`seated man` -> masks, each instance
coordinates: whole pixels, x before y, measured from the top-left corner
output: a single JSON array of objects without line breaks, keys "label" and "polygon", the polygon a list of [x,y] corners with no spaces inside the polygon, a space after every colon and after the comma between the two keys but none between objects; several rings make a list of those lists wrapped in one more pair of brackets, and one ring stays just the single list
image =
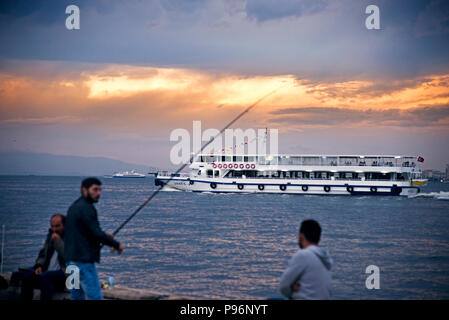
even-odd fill
[{"label": "seated man", "polygon": [[280,292],[289,299],[317,299],[322,300],[331,298],[331,268],[333,264],[333,260],[324,249],[318,246],[321,234],[321,228],[317,221],[311,220],[306,220],[301,223],[299,234],[299,245],[300,249],[294,254],[282,276],[280,282]]},{"label": "seated man", "polygon": [[48,233],[43,247],[40,251],[37,259],[32,271],[28,272],[24,277],[22,281],[21,298],[23,300],[31,300],[33,297],[33,292],[34,288],[40,288],[40,300],[50,300],[55,290],[63,290],[65,286],[65,281],[66,277],[65,273],[64,248],[64,232],[65,216],[61,214],[56,214],[51,217],[50,222],[51,227]]}]

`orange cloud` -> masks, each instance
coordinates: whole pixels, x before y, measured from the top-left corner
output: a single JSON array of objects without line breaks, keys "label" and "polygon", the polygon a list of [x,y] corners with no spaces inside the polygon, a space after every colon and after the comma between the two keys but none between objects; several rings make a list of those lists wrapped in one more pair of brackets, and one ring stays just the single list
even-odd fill
[{"label": "orange cloud", "polygon": [[[402,125],[394,121],[395,114],[405,118],[410,117],[409,125],[447,127],[444,105],[449,105],[449,75],[431,75],[427,77],[387,83],[363,80],[327,83],[315,83],[305,79],[298,79],[292,75],[250,76],[209,72],[191,69],[143,67],[115,65],[86,70],[66,76],[62,72],[54,76],[37,77],[4,72],[0,74],[0,124],[28,123],[41,124],[57,122],[84,125],[92,124],[117,129],[121,127],[130,131],[134,128],[145,128],[190,127],[193,120],[202,119],[210,127],[220,127],[225,119],[230,119],[241,110],[274,89],[278,91],[266,99],[239,125],[263,126],[282,123],[282,129],[295,128],[295,119],[303,126],[362,126]],[[440,122],[427,115],[437,109]],[[348,120],[352,110],[358,115],[353,122]],[[357,121],[369,112],[369,122]],[[294,109],[302,111],[290,113],[284,111]],[[315,121],[321,117],[327,121]],[[421,116],[424,121],[417,121]]]},{"label": "orange cloud", "polygon": [[86,73],[84,74],[88,79],[85,83],[89,89],[89,93],[88,98],[98,98],[96,99],[119,97],[126,97],[141,93],[155,91],[166,91],[173,92],[183,90],[194,90],[201,81],[204,81],[205,75],[189,71],[184,69],[162,68],[138,67],[128,67],[112,66],[93,74]]}]

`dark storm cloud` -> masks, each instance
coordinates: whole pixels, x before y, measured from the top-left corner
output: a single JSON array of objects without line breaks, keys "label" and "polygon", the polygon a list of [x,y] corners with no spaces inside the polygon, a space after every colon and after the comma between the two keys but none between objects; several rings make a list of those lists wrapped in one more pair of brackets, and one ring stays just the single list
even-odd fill
[{"label": "dark storm cloud", "polygon": [[[189,68],[223,70],[246,75],[269,74],[293,74],[303,79],[335,81],[339,79],[365,79],[369,78],[404,79],[449,72],[448,1],[404,0],[378,0],[374,2],[366,0],[325,1],[321,0],[252,0],[244,1],[206,0],[105,1],[70,0],[18,1],[0,1],[0,59],[47,60],[182,67]],[[65,29],[65,6],[76,3],[81,9],[81,30],[69,31]],[[381,30],[366,30],[365,25],[365,8],[370,4],[378,5],[381,12]]]},{"label": "dark storm cloud", "polygon": [[161,1],[161,4],[164,9],[171,11],[193,12],[197,10],[199,8],[205,5],[206,0],[191,0],[187,1],[183,0],[163,0],[165,1]]},{"label": "dark storm cloud", "polygon": [[417,36],[421,36],[438,35],[445,34],[449,33],[449,1],[445,0],[435,0],[430,3],[426,6],[424,10],[419,13],[415,27],[415,32]]},{"label": "dark storm cloud", "polygon": [[321,0],[279,0],[275,1],[269,0],[247,0],[246,5],[246,12],[249,18],[254,18],[260,22],[288,17],[300,17],[301,15],[315,13],[324,9],[327,5],[327,1]]},{"label": "dark storm cloud", "polygon": [[370,109],[366,110],[359,110],[331,107],[313,107],[283,108],[270,113],[276,117],[270,119],[270,123],[277,124],[302,125],[308,125],[329,126],[350,124],[355,125],[397,126],[402,127],[432,127],[440,125],[447,127],[449,123],[449,105],[442,105],[429,107],[427,106],[404,110],[399,109],[377,110]]},{"label": "dark storm cloud", "polygon": [[114,10],[116,2],[104,0],[98,0],[94,1],[88,0],[41,0],[37,1],[19,0],[2,0],[0,3],[0,14],[3,19],[8,19],[10,20],[20,18],[29,17],[32,22],[38,25],[42,24],[46,25],[58,23],[64,24],[66,17],[65,10],[68,5],[76,5],[85,9],[93,9],[100,13],[105,14]]}]

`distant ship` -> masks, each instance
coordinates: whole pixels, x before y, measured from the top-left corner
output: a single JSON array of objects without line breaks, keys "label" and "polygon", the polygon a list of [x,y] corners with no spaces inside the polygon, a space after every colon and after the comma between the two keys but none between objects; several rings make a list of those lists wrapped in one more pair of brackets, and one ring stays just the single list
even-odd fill
[{"label": "distant ship", "polygon": [[126,171],[122,172],[114,173],[112,177],[115,178],[143,178],[147,177],[143,174],[139,173],[135,170],[130,170],[132,171]]}]

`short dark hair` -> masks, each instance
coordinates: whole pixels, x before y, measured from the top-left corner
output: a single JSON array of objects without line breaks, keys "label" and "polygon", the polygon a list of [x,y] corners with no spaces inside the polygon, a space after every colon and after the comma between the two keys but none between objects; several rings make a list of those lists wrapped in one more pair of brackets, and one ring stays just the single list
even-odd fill
[{"label": "short dark hair", "polygon": [[53,214],[50,219],[50,222],[53,218],[58,217],[62,218],[61,219],[62,224],[65,225],[66,216],[62,214],[58,213],[54,214]]},{"label": "short dark hair", "polygon": [[318,222],[314,220],[303,220],[301,224],[299,231],[299,232],[304,234],[305,238],[310,242],[318,244],[320,240],[321,234],[321,228]]},{"label": "short dark hair", "polygon": [[102,185],[101,181],[97,178],[93,177],[88,177],[90,178],[87,178],[82,181],[81,188],[85,188],[88,189],[93,185]]}]

